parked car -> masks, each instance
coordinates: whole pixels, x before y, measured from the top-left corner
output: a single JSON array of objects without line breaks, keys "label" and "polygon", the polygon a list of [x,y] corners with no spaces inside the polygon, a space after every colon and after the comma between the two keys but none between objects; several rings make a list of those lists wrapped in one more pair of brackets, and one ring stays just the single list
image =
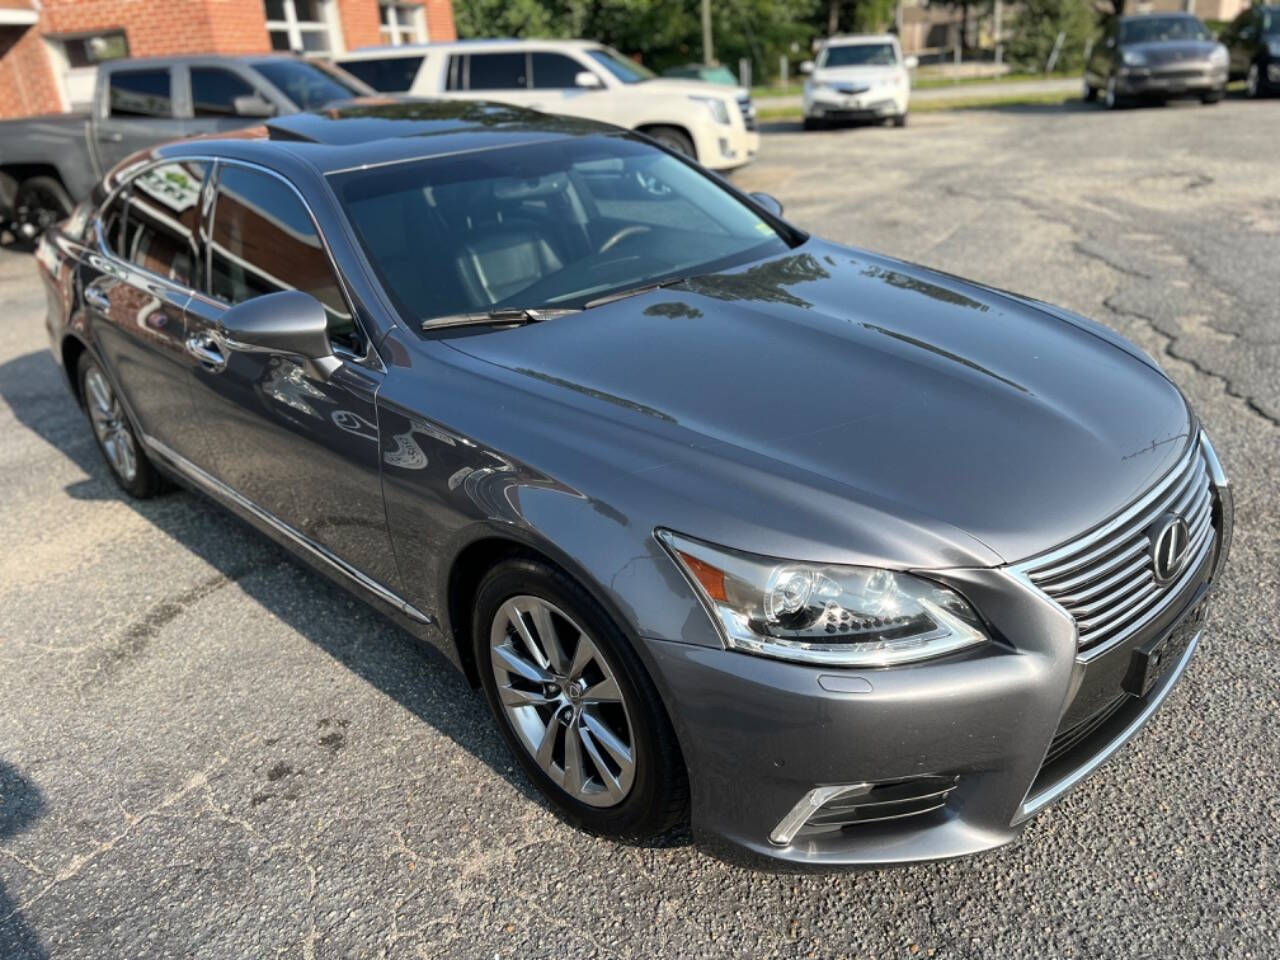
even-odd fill
[{"label": "parked car", "polygon": [[730,86],[739,86],[738,79],[729,68],[723,65],[710,66],[699,64],[688,64],[681,66],[671,67],[663,70],[662,76],[673,78],[699,80],[704,82]]},{"label": "parked car", "polygon": [[263,118],[322,106],[330,102],[370,94],[372,90],[354,78],[326,66],[287,55],[205,56],[117,60],[100,65],[92,106],[88,112],[0,121],[0,226],[28,241],[49,225],[66,217],[116,162],[140,149],[179,137],[222,131],[260,122]]},{"label": "parked car", "polygon": [[807,76],[803,96],[804,128],[814,129],[834,121],[863,121],[888,120],[898,128],[906,125],[910,95],[910,70],[918,65],[917,57],[903,57],[897,36],[885,34],[835,37],[823,42],[815,61],[804,61],[799,68]]},{"label": "parked car", "polygon": [[1224,30],[1221,39],[1228,51],[1230,76],[1232,80],[1245,79],[1247,94],[1252,98],[1280,93],[1280,6],[1254,6],[1244,10]]},{"label": "parked car", "polygon": [[823,865],[915,861],[998,847],[1132,738],[1189,666],[1232,535],[1232,490],[1188,401],[1148,355],[1102,325],[1035,301],[808,235],[781,219],[778,201],[742,192],[679,155],[617,128],[500,105],[438,101],[338,108],[277,118],[260,130],[158,148],[111,173],[94,205],[43,237],[37,257],[48,296],[51,345],[118,485],[134,497],[156,494],[166,476],[205,492],[444,652],[480,688],[521,768],[568,821],[611,836],[649,837],[691,813],[697,836],[774,859]]},{"label": "parked car", "polygon": [[760,141],[750,92],[740,87],[722,89],[699,82],[658,77],[641,64],[608,47],[587,41],[506,40],[502,41],[469,41],[361,49],[336,58],[336,63],[379,91],[427,97],[465,98],[505,102],[545,112],[597,120],[641,132],[713,170],[725,171],[744,166],[758,152]]},{"label": "parked car", "polygon": [[1190,14],[1143,14],[1115,18],[1099,42],[1094,44],[1084,70],[1084,100],[1092,102],[1103,92],[1105,105],[1112,110],[1132,98],[1160,101],[1182,97],[1196,97],[1206,104],[1215,104],[1224,97],[1228,74],[1228,52],[1198,18]]}]

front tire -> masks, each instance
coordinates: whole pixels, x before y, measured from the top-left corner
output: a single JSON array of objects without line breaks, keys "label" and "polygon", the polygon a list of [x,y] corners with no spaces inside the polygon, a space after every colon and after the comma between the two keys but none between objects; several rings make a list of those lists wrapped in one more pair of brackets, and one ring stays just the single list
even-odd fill
[{"label": "front tire", "polygon": [[904,128],[907,124],[908,113],[904,112],[894,116],[891,119],[892,126],[896,128]]},{"label": "front tire", "polygon": [[1098,90],[1090,84],[1086,76],[1083,82],[1083,87],[1082,98],[1085,102],[1092,103],[1097,101],[1098,95]]},{"label": "front tire", "polygon": [[81,396],[99,451],[118,486],[130,496],[140,499],[148,499],[164,490],[164,481],[144,454],[121,401],[105,372],[87,350],[79,359],[77,373]]},{"label": "front tire", "polygon": [[1203,105],[1215,105],[1221,102],[1224,97],[1225,91],[1221,90],[1217,90],[1201,96],[1201,101]]},{"label": "front tire", "polygon": [[668,149],[694,160],[697,159],[696,150],[692,141],[683,131],[673,127],[660,126],[651,128],[644,131],[649,137]]},{"label": "front tire", "polygon": [[688,802],[687,780],[675,734],[651,679],[620,629],[585,590],[563,572],[538,558],[518,557],[501,562],[485,575],[477,591],[472,620],[472,643],[484,693],[506,743],[526,773],[564,819],[585,830],[617,839],[645,840],[667,831],[684,817]]},{"label": "front tire", "polygon": [[1246,93],[1249,98],[1254,99],[1260,98],[1263,93],[1261,70],[1259,66],[1256,62],[1250,65],[1246,78]]},{"label": "front tire", "polygon": [[1116,110],[1120,105],[1121,101],[1117,89],[1116,77],[1113,75],[1108,78],[1105,90],[1105,105],[1108,110]]}]

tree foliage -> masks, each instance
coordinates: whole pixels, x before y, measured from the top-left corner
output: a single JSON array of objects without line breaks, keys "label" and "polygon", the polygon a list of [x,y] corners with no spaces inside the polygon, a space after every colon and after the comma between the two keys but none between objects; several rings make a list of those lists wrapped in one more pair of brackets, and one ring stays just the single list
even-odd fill
[{"label": "tree foliage", "polygon": [[[581,38],[604,42],[629,55],[639,54],[647,65],[659,71],[669,66],[702,61],[700,0],[454,0],[455,20],[460,37]],[[740,58],[751,58],[756,82],[775,78],[779,55],[787,54],[793,64],[809,56],[811,39],[826,34],[826,22],[831,3],[836,3],[842,29],[882,29],[892,23],[894,0],[714,0],[712,10],[715,59],[736,70]]]},{"label": "tree foliage", "polygon": [[[1081,0],[1023,0],[1021,8],[1011,24],[1005,47],[1006,57],[1015,67],[1032,71],[1044,70],[1060,32],[1066,34],[1054,69],[1065,71],[1078,71],[1083,67],[1085,50],[1096,31],[1096,18],[1092,7]],[[1123,6],[1123,0],[1116,0],[1119,5]]]}]

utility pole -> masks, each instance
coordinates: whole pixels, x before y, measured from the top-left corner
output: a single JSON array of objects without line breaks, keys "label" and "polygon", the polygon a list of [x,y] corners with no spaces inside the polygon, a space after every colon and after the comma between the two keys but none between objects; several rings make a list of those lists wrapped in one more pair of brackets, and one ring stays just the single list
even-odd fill
[{"label": "utility pole", "polygon": [[702,43],[704,65],[711,66],[715,64],[713,45],[711,17],[711,0],[702,0],[701,7]]}]

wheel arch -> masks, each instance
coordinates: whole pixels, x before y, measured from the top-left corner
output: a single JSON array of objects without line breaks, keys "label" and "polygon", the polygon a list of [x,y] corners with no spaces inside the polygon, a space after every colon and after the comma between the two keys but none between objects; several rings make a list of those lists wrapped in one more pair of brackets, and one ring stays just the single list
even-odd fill
[{"label": "wheel arch", "polygon": [[85,406],[77,374],[78,365],[82,355],[89,351],[88,345],[77,335],[73,333],[67,333],[62,339],[59,351],[59,356],[65,377],[73,395],[80,406]]},{"label": "wheel arch", "polygon": [[672,130],[681,134],[688,140],[694,151],[694,155],[691,159],[698,161],[698,139],[689,128],[678,122],[646,122],[638,125],[634,128],[636,132],[652,137],[654,131],[665,129]]}]

